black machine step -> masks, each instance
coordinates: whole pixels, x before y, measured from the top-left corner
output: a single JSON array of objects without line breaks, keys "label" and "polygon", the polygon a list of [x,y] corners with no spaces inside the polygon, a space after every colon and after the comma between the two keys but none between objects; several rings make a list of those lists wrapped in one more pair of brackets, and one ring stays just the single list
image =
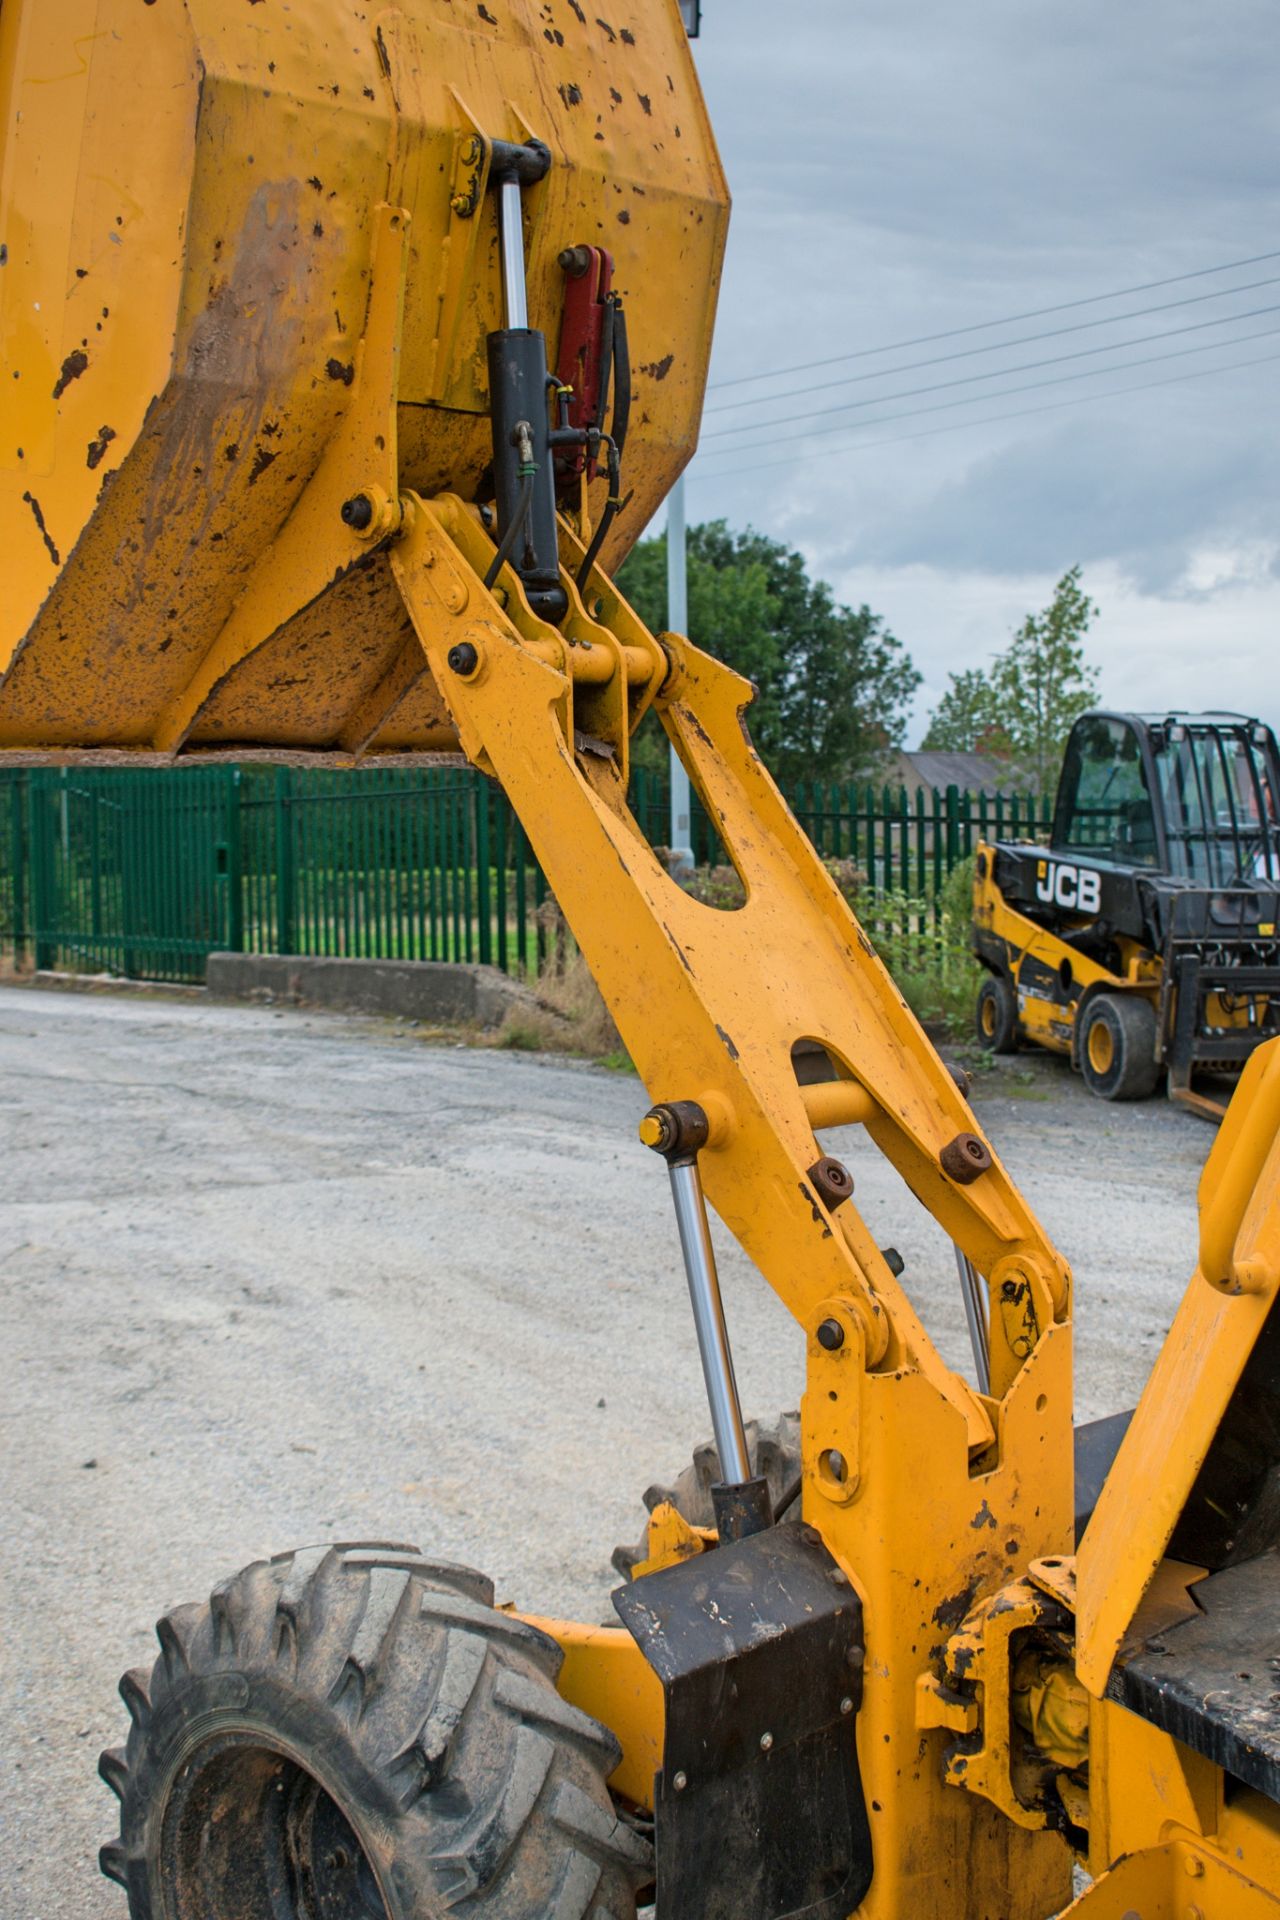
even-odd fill
[{"label": "black machine step", "polygon": [[1275,1802],[1280,1803],[1280,1553],[1273,1551],[1209,1576],[1192,1589],[1201,1613],[1160,1631],[1141,1651],[1113,1669],[1108,1695]]}]

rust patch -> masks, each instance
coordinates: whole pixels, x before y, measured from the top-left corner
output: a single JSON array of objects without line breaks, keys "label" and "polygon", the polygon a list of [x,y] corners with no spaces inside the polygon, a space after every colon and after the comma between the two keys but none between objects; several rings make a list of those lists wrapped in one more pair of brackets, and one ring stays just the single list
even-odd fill
[{"label": "rust patch", "polygon": [[[212,537],[213,524],[224,508],[227,491],[244,483],[243,466],[225,450],[255,447],[265,413],[275,413],[276,368],[293,360],[302,323],[281,262],[291,259],[304,272],[303,257],[292,253],[300,237],[302,184],[260,186],[246,209],[227,277],[217,283],[206,306],[193,323],[182,358],[180,376],[166,396],[158,424],[159,444],[145,502],[143,545],[151,549],[163,545],[167,528],[181,523],[196,549]],[[118,609],[110,644],[122,645],[144,592],[137,581],[128,601]],[[261,449],[251,478],[258,478],[271,458]]]},{"label": "rust patch", "polygon": [[630,30],[623,28],[620,32],[621,41],[628,46],[633,46],[636,44],[634,36]]},{"label": "rust patch", "polygon": [[648,95],[641,93],[637,93],[637,98],[646,116],[651,117],[652,113],[651,101]]},{"label": "rust patch", "polygon": [[978,1584],[976,1577],[956,1593],[938,1604],[931,1616],[934,1623],[950,1632],[959,1626],[969,1612]]},{"label": "rust patch", "polygon": [[90,470],[96,469],[105,455],[108,445],[116,436],[116,431],[110,425],[102,425],[99,430],[98,437],[89,443],[87,451],[87,465]]},{"label": "rust patch", "polygon": [[607,35],[611,44],[616,41],[617,36],[609,23],[601,17],[597,15],[596,20],[596,24],[600,26]]},{"label": "rust patch", "polygon": [[587,22],[586,16],[578,0],[568,0],[571,9],[581,23],[585,26]]},{"label": "rust patch", "polygon": [[624,209],[619,211],[618,218],[619,223],[625,225],[630,223],[631,216],[628,210]]},{"label": "rust patch", "polygon": [[60,566],[60,554],[47,530],[40,504],[33,494],[26,490],[23,495],[24,502],[30,506],[35,522],[54,567]]},{"label": "rust patch", "polygon": [[992,1512],[985,1497],[979,1510],[970,1524],[974,1530],[989,1527],[994,1530],[997,1526],[997,1519]]},{"label": "rust patch", "polygon": [[80,349],[76,349],[65,358],[62,364],[59,377],[52,390],[52,397],[57,401],[71,383],[82,375],[88,365],[88,354]]},{"label": "rust patch", "polygon": [[574,83],[560,84],[557,90],[566,106],[572,107],[581,103],[583,95],[580,88]]},{"label": "rust patch", "polygon": [[821,1227],[823,1239],[833,1237],[831,1227],[824,1211],[818,1204],[808,1185],[803,1180],[799,1183],[799,1189],[806,1204],[810,1207],[814,1223]]},{"label": "rust patch", "polygon": [[344,363],[335,358],[330,358],[326,364],[326,373],[329,378],[350,387],[354,379],[354,365],[350,363]]},{"label": "rust patch", "polygon": [[717,1024],[715,1030],[725,1047],[731,1059],[736,1062],[739,1057],[739,1052],[730,1035],[722,1027]]},{"label": "rust patch", "polygon": [[488,11],[485,5],[481,3],[477,5],[477,12],[479,17],[485,22],[496,26],[498,22],[495,16]]},{"label": "rust patch", "polygon": [[665,357],[655,362],[640,365],[639,371],[659,382],[665,379],[673,364],[674,354],[669,352]]},{"label": "rust patch", "polygon": [[255,457],[248,479],[248,485],[252,486],[275,460],[279,457],[277,453],[260,446],[255,449]]}]

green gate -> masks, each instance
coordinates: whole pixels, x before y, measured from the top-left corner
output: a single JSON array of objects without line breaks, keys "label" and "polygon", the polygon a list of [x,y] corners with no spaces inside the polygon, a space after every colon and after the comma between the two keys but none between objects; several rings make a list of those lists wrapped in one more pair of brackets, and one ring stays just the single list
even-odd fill
[{"label": "green gate", "polygon": [[176,772],[69,769],[27,781],[26,933],[39,969],[59,968],[176,981],[203,981],[208,953],[242,945],[238,767],[219,767]]}]

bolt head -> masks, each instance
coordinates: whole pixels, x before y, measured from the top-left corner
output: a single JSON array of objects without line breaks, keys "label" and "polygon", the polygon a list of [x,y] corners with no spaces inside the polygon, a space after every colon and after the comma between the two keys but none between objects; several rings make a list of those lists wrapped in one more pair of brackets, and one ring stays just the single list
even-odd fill
[{"label": "bolt head", "polygon": [[450,670],[462,677],[467,677],[475,673],[479,664],[479,655],[476,647],[471,642],[463,642],[449,649],[447,660]]},{"label": "bolt head", "polygon": [[767,1752],[771,1750],[774,1744],[774,1739],[772,1733],[767,1731],[760,1736],[759,1744],[762,1751]]},{"label": "bolt head", "polygon": [[683,1771],[677,1771],[673,1778],[673,1786],[676,1792],[680,1792],[684,1791],[688,1784],[687,1774]]},{"label": "bolt head", "polygon": [[365,531],[371,525],[374,513],[373,503],[366,494],[357,494],[344,502],[340,510],[340,516],[343,523],[354,531]]},{"label": "bolt head", "polygon": [[843,1716],[847,1716],[853,1712],[854,1703],[850,1696],[844,1696],[840,1702],[840,1711]]},{"label": "bolt head", "polygon": [[845,1339],[845,1332],[841,1323],[835,1317],[825,1319],[818,1327],[816,1335],[818,1342],[825,1350],[835,1351],[843,1346]]}]

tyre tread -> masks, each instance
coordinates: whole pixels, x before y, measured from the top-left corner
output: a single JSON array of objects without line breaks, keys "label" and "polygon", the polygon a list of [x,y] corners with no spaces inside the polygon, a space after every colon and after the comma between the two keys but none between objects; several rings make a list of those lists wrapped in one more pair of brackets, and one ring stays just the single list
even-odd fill
[{"label": "tyre tread", "polygon": [[[156,1624],[160,1651],[151,1674],[135,1669],[120,1682],[131,1723],[127,1746],[103,1753],[99,1772],[121,1803],[121,1832],[100,1853],[101,1870],[127,1890],[132,1920],[156,1920],[146,1848],[165,1823],[149,1816],[148,1792],[163,1773],[175,1728],[202,1713],[199,1677],[233,1671],[302,1696],[331,1771],[337,1754],[351,1754],[351,1778],[373,1776],[386,1797],[377,1818],[417,1874],[411,1904],[392,1906],[393,1920],[465,1906],[468,1920],[634,1919],[636,1887],[652,1882],[652,1849],[618,1820],[605,1786],[620,1753],[614,1735],[560,1696],[553,1686],[564,1655],[556,1642],[515,1616],[492,1610],[493,1584],[469,1569],[427,1559],[410,1545],[343,1543],[256,1561],[216,1587],[207,1603],[174,1608]],[[437,1803],[432,1791],[452,1780]]]}]

